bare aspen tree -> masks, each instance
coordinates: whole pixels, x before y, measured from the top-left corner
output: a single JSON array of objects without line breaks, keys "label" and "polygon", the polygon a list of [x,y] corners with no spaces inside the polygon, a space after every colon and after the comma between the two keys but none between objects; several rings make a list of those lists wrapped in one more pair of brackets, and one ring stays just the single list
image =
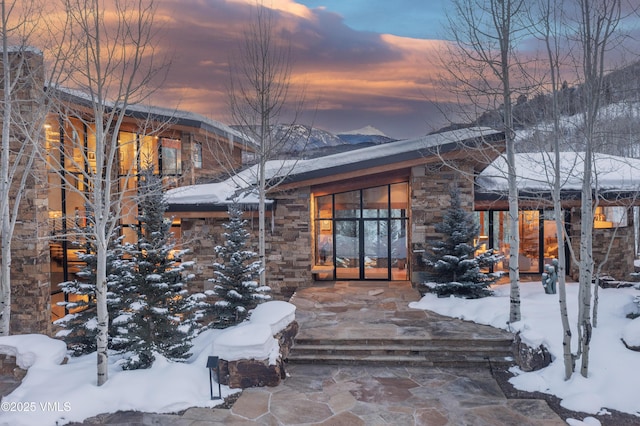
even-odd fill
[{"label": "bare aspen tree", "polygon": [[502,113],[501,126],[505,134],[507,167],[509,216],[509,275],[511,288],[509,323],[521,320],[518,255],[520,242],[519,233],[518,190],[516,184],[515,155],[515,135],[513,122],[512,99],[515,93],[514,86],[515,75],[519,74],[521,65],[516,57],[516,45],[518,40],[524,33],[520,20],[528,3],[523,0],[454,0],[452,6],[453,12],[448,16],[450,33],[452,37],[452,47],[447,53],[448,59],[445,64],[460,87],[459,92],[470,99],[475,107],[485,111],[498,110]]},{"label": "bare aspen tree", "polygon": [[[561,3],[556,0],[539,0],[536,5],[535,11],[531,16],[531,28],[533,36],[541,41],[544,47],[543,58],[547,72],[547,81],[541,81],[541,87],[547,87],[550,93],[551,103],[549,114],[552,125],[550,132],[544,132],[544,143],[540,144],[540,148],[547,159],[547,164],[552,165],[552,169],[547,176],[551,191],[558,249],[558,268],[557,273],[558,297],[563,335],[563,351],[564,377],[567,381],[573,373],[575,360],[571,348],[572,331],[568,315],[566,289],[566,266],[567,260],[564,248],[567,240],[565,236],[565,212],[562,205],[561,193],[563,182],[563,176],[561,172],[562,131],[560,125],[561,112],[559,98],[562,82],[561,71],[567,55],[561,48],[562,32],[560,28],[562,13]],[[550,146],[546,143],[549,138],[551,142]]]},{"label": "bare aspen tree", "polygon": [[596,139],[596,124],[603,97],[603,79],[606,73],[605,58],[615,42],[615,37],[622,18],[622,0],[577,0],[578,16],[575,23],[580,56],[580,66],[578,70],[582,86],[583,136],[585,155],[584,162],[581,203],[580,252],[579,275],[580,292],[578,325],[579,335],[579,351],[581,355],[581,376],[588,377],[589,353],[592,333],[591,310],[592,291],[591,290],[594,266],[593,255],[593,217],[594,213],[593,184],[593,170],[594,150]]},{"label": "bare aspen tree", "polygon": [[[156,4],[149,0],[116,0],[107,8],[107,4],[100,0],[63,0],[64,8],[71,26],[65,52],[69,56],[64,71],[66,78],[65,83],[73,92],[57,88],[56,110],[62,121],[80,120],[95,143],[95,153],[91,152],[91,167],[85,167],[89,162],[89,151],[81,145],[78,146],[82,164],[75,164],[81,175],[66,178],[66,187],[84,200],[88,211],[87,220],[91,222],[90,233],[84,236],[95,244],[97,264],[96,273],[96,298],[98,331],[97,342],[97,385],[102,385],[108,380],[108,316],[106,295],[107,287],[106,267],[107,263],[108,238],[117,226],[123,211],[124,190],[118,190],[119,160],[118,156],[120,129],[129,106],[144,103],[153,92],[153,80],[164,67],[165,63],[157,63],[156,47],[158,27],[154,27]],[[68,104],[70,97],[76,96],[87,106],[81,113]],[[78,180],[83,180],[89,191],[79,190]],[[57,164],[63,169],[65,164]]]},{"label": "bare aspen tree", "polygon": [[[252,140],[255,160],[255,182],[258,191],[259,241],[259,258],[262,264],[262,270],[260,276],[260,286],[266,286],[266,238],[265,209],[267,192],[276,187],[283,181],[295,165],[295,162],[268,163],[290,148],[295,141],[293,136],[294,124],[277,133],[275,126],[285,121],[285,113],[290,113],[288,123],[295,123],[302,108],[302,97],[294,97],[291,93],[291,81],[292,63],[290,53],[290,43],[277,36],[277,30],[273,11],[258,0],[253,9],[254,15],[244,34],[244,39],[237,61],[232,62],[229,92],[230,111],[233,123],[240,128],[241,132]],[[274,166],[273,170],[267,170],[268,165]],[[290,104],[294,106],[286,111]]]}]

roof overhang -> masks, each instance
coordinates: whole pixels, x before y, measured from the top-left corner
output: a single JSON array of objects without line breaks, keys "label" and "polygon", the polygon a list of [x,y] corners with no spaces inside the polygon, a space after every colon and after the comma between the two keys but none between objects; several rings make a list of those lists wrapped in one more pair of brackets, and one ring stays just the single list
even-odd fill
[{"label": "roof overhang", "polygon": [[[366,159],[289,175],[277,188],[277,191],[293,189],[298,187],[328,184],[372,175],[376,175],[394,172],[421,165],[444,163],[449,161],[462,160],[471,162],[476,172],[481,171],[500,155],[504,152],[504,132],[493,132],[486,135],[457,140],[453,139],[448,142],[430,146],[425,142],[424,146],[416,145],[415,149],[401,151],[384,156]],[[339,156],[357,155],[357,150],[334,155]],[[404,141],[386,144],[390,147]],[[372,150],[377,147],[363,148],[363,150]]]}]

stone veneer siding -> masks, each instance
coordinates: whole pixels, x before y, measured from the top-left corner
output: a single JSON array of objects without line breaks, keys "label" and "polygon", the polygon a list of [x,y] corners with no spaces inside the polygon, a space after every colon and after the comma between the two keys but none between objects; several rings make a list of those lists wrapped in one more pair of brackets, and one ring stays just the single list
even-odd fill
[{"label": "stone veneer siding", "polygon": [[[635,252],[633,214],[630,210],[626,213],[628,222],[626,227],[621,227],[617,229],[593,229],[593,245],[594,275],[597,271],[598,265],[605,259],[610,242],[612,244],[609,253],[607,262],[603,265],[601,274],[611,276],[617,280],[628,281],[632,280],[631,273],[634,273],[634,264]],[[571,230],[572,246],[577,258],[579,258],[580,248],[580,233],[581,219],[580,208],[576,207],[571,210]],[[579,279],[579,265],[571,261],[570,270],[570,276],[575,279]]]},{"label": "stone veneer siding", "polygon": [[[10,334],[42,333],[50,335],[51,329],[49,267],[50,263],[48,241],[48,198],[47,187],[41,183],[47,181],[46,163],[36,156],[32,168],[28,171],[23,161],[17,165],[16,176],[18,181],[23,174],[28,173],[26,185],[19,208],[18,216],[12,241],[11,286],[12,305],[10,327]],[[10,53],[12,67],[20,61],[20,55],[23,55],[24,61],[15,96],[20,102],[14,104],[14,108],[19,108],[20,118],[28,123],[37,121],[43,113],[42,106],[39,102],[43,97],[44,78],[43,59],[42,55],[33,51]],[[16,151],[26,143],[24,136],[14,131],[11,138],[12,149]],[[10,196],[12,203],[15,199],[18,182],[14,182]],[[44,131],[41,136],[44,140]]]},{"label": "stone veneer siding", "polygon": [[[271,287],[275,298],[288,298],[295,289],[311,285],[311,251],[309,201],[309,187],[276,194],[269,197],[276,200],[276,211],[272,218],[269,213],[266,219],[266,228],[267,284]],[[191,291],[200,291],[213,288],[207,280],[213,276],[214,269],[212,265],[215,260],[214,247],[224,243],[223,235],[226,218],[207,218],[205,219],[182,219],[181,224],[182,239],[191,252],[185,256],[185,260],[195,260],[194,271],[196,278],[190,285]],[[256,211],[246,212],[249,222],[248,230],[251,234],[250,248],[258,252],[258,220]]]},{"label": "stone veneer siding", "polygon": [[413,167],[411,172],[410,193],[410,212],[411,230],[409,251],[413,253],[411,261],[411,280],[414,285],[419,285],[427,279],[425,266],[422,261],[423,253],[430,248],[429,242],[442,239],[442,235],[436,232],[435,225],[442,222],[445,212],[450,206],[450,190],[455,183],[460,190],[462,206],[472,213],[474,196],[473,182],[470,178],[474,175],[472,166],[461,161],[455,164],[451,163],[447,166],[440,164]]}]

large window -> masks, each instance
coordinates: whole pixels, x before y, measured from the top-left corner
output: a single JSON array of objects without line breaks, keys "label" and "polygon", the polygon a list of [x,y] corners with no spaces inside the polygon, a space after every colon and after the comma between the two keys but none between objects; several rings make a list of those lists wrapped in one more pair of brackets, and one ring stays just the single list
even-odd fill
[{"label": "large window", "polygon": [[595,208],[594,219],[594,229],[604,229],[609,228],[624,227],[628,226],[627,213],[627,208],[622,206],[606,206],[608,207],[599,206]]},{"label": "large window", "polygon": [[[77,274],[86,266],[80,259],[78,254],[85,242],[81,232],[75,231],[89,224],[92,218],[91,205],[86,202],[90,199],[90,188],[86,178],[91,173],[95,173],[97,158],[95,130],[91,124],[75,118],[68,119],[61,125],[58,117],[52,115],[47,120],[45,126],[46,145],[48,152],[48,200],[49,204],[51,303],[53,320],[64,316],[67,312],[58,303],[68,298],[59,288],[58,283],[83,278]],[[181,140],[144,135],[129,131],[122,131],[118,134],[117,169],[114,174],[119,174],[117,190],[124,193],[122,208],[119,218],[126,241],[135,242],[135,233],[127,225],[137,223],[137,207],[135,200],[137,193],[137,176],[142,168],[152,166],[155,172],[168,176],[165,180],[177,180],[182,170],[181,157]]]},{"label": "large window", "polygon": [[315,231],[314,269],[319,279],[358,279],[407,280],[407,232],[408,184],[404,182],[395,184],[367,188],[315,197],[314,225]]},{"label": "large window", "polygon": [[[520,239],[520,245],[518,253],[519,267],[521,273],[541,273],[545,264],[551,263],[551,260],[558,257],[558,246],[555,220],[553,218],[553,211],[533,210],[525,210],[519,212],[518,222]],[[494,266],[495,270],[508,272],[508,266],[510,250],[510,219],[507,211],[483,211],[477,213],[480,226],[479,244],[482,250],[490,248],[495,249],[499,254],[504,256],[502,261]]]}]

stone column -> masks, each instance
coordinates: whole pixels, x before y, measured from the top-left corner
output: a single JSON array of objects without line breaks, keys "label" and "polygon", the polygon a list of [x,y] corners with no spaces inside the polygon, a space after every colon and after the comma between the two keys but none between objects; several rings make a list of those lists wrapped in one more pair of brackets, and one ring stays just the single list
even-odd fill
[{"label": "stone column", "polygon": [[[11,287],[12,291],[12,306],[10,330],[11,334],[39,333],[50,334],[51,330],[50,295],[50,259],[48,239],[48,200],[46,163],[36,156],[31,168],[27,169],[26,158],[15,165],[16,158],[10,161],[17,169],[10,195],[10,208],[13,208],[21,177],[26,174],[27,178],[19,210],[12,241]],[[13,81],[17,83],[13,93],[12,109],[16,118],[29,125],[39,126],[42,130],[38,137],[38,144],[44,148],[44,109],[43,100],[44,78],[43,55],[34,49],[12,51],[9,55]],[[16,151],[30,142],[21,131],[20,126],[12,130],[10,143],[12,151]]]}]

